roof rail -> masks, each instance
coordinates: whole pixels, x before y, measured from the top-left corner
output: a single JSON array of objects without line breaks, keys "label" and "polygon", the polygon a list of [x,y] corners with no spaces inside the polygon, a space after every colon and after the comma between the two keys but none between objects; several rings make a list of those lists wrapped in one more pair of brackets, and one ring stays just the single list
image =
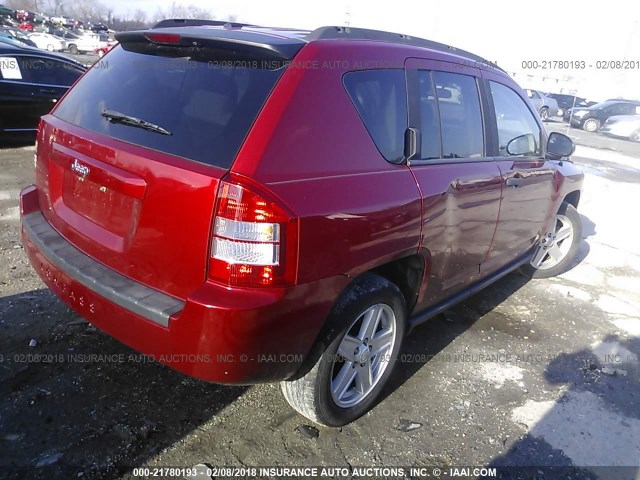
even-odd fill
[{"label": "roof rail", "polygon": [[621,98],[611,98],[606,100],[605,101],[605,102],[614,101],[620,102],[624,102],[636,104],[640,104],[640,100],[627,99]]},{"label": "roof rail", "polygon": [[229,28],[239,28],[252,26],[256,26],[254,25],[234,22],[202,19],[166,19],[161,21],[151,28],[153,29],[162,28],[192,26],[223,26]]},{"label": "roof rail", "polygon": [[333,39],[368,40],[379,41],[421,47],[446,53],[450,53],[475,61],[483,66],[492,67],[504,72],[498,65],[470,52],[448,45],[430,40],[397,33],[360,28],[333,26],[319,27],[304,38],[309,42],[316,40]]}]

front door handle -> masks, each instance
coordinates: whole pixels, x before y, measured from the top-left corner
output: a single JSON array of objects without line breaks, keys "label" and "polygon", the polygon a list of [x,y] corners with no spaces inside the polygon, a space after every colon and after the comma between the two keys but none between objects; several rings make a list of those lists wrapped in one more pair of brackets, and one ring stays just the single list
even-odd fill
[{"label": "front door handle", "polygon": [[521,178],[513,177],[509,177],[511,178],[507,178],[505,182],[507,186],[511,186],[515,188],[519,186],[523,183],[523,179]]}]

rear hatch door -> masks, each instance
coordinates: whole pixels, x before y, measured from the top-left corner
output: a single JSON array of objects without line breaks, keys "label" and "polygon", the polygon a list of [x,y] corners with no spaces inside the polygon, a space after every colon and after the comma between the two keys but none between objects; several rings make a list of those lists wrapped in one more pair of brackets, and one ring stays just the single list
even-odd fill
[{"label": "rear hatch door", "polygon": [[[266,99],[282,73],[283,68],[263,68],[258,64],[242,64],[240,60],[274,59],[272,50],[227,42],[210,46],[179,35],[168,38],[175,44],[157,43],[142,32],[118,38],[121,43],[102,61],[96,64],[68,93],[50,115],[42,118],[37,147],[37,184],[40,189],[42,210],[49,222],[70,242],[93,258],[125,276],[171,295],[184,298],[206,278],[211,225],[218,183],[229,169],[243,141]],[[235,58],[236,63],[222,63]]]}]

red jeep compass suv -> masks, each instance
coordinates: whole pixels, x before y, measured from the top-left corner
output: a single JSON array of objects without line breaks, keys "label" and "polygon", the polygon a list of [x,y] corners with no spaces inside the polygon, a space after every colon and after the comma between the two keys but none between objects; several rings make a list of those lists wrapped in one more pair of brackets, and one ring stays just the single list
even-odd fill
[{"label": "red jeep compass suv", "polygon": [[525,94],[505,72],[479,57],[439,43],[397,34],[352,28],[324,27],[312,32],[231,24],[224,26],[175,26],[117,34],[118,45],[78,81],[39,126],[36,153],[36,183],[21,193],[22,235],[29,260],[50,289],[79,314],[115,338],[181,372],[207,381],[231,384],[281,381],[285,398],[299,412],[319,424],[338,426],[354,420],[369,408],[391,374],[406,331],[519,267],[530,276],[549,276],[561,272],[575,256],[582,232],[577,209],[583,175],[566,157],[573,153],[572,140],[558,133],[547,135]]}]

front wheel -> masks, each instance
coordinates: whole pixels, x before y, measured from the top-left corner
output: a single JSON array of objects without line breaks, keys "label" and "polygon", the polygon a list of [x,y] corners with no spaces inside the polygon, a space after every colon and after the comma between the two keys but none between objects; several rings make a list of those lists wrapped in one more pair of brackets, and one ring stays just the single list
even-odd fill
[{"label": "front wheel", "polygon": [[582,228],[580,216],[575,208],[570,204],[563,202],[555,218],[549,231],[540,240],[529,263],[521,268],[522,273],[530,278],[549,278],[563,273],[576,256],[581,242]]},{"label": "front wheel", "polygon": [[640,142],[640,129],[638,129],[630,135],[629,139],[634,142]]},{"label": "front wheel", "polygon": [[74,44],[70,44],[72,45],[69,45],[68,49],[71,54],[78,54],[78,49],[76,45]]},{"label": "front wheel", "polygon": [[593,119],[588,119],[584,122],[583,126],[583,130],[587,131],[588,132],[596,132],[599,130],[600,126],[600,121],[592,118]]},{"label": "front wheel", "polygon": [[333,427],[341,426],[349,423],[366,413],[382,390],[394,367],[404,338],[406,318],[406,310],[403,296],[397,286],[384,278],[374,274],[368,273],[359,278],[340,298],[327,321],[327,327],[318,342],[313,364],[306,374],[297,379],[281,383],[282,391],[289,404],[302,415],[318,424]]}]

